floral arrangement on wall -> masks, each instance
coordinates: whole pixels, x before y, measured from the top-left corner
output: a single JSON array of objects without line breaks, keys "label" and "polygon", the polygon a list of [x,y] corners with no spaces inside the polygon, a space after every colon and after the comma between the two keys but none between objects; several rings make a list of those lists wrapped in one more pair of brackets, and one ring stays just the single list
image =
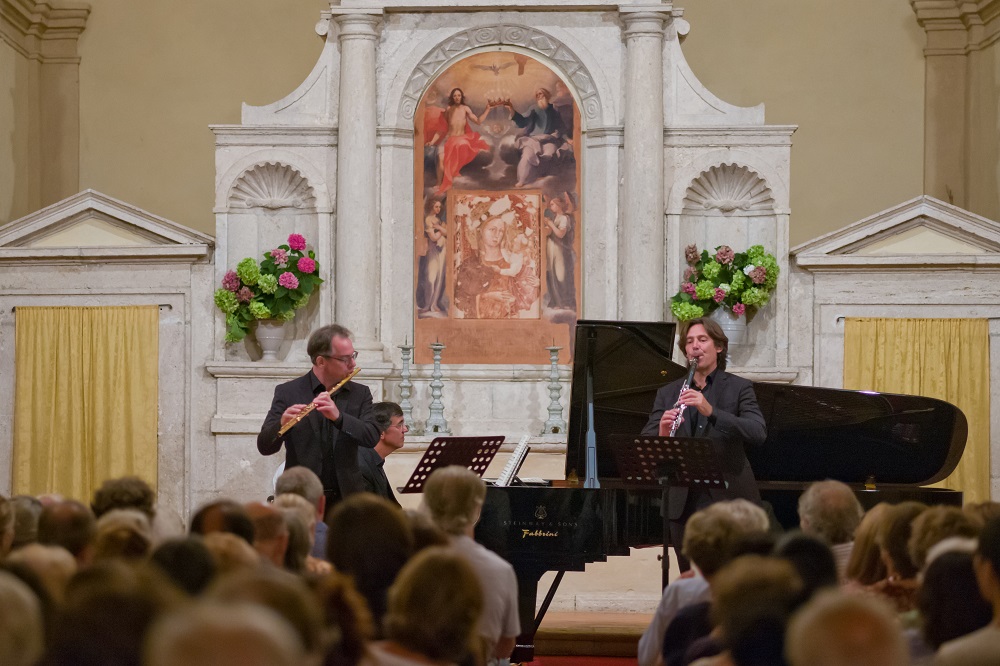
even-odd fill
[{"label": "floral arrangement on wall", "polygon": [[307,305],[313,292],[323,281],[318,275],[319,265],[312,250],[307,250],[307,243],[304,237],[298,234],[291,234],[283,245],[264,253],[264,258],[260,262],[248,256],[238,263],[235,270],[228,270],[222,280],[222,287],[216,290],[214,297],[215,304],[226,316],[226,343],[242,340],[247,334],[250,326],[255,320],[272,319],[287,321],[293,320],[296,311]]},{"label": "floral arrangement on wall", "polygon": [[706,249],[699,253],[695,244],[685,247],[686,268],[680,290],[671,300],[671,312],[680,322],[708,315],[721,306],[736,315],[748,314],[768,303],[777,283],[779,269],[775,256],[765,251],[763,245],[755,245],[742,252],[737,253],[728,245],[719,245],[711,256]]}]

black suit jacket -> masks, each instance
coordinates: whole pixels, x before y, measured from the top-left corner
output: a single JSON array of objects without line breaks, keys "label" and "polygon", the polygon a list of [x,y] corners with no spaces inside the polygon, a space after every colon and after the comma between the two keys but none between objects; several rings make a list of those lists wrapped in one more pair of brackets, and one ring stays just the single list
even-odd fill
[{"label": "black suit jacket", "polygon": [[279,452],[283,443],[286,449],[286,468],[305,465],[323,479],[323,460],[326,446],[332,446],[335,472],[341,496],[365,490],[358,464],[358,447],[373,448],[381,435],[372,413],[372,396],[367,386],[352,381],[347,383],[332,397],[342,415],[339,424],[330,423],[331,443],[324,443],[322,437],[324,415],[315,410],[279,438],[280,420],[285,409],[294,404],[310,404],[322,386],[312,371],[306,375],[276,386],[272,403],[257,439],[258,451],[265,456]]},{"label": "black suit jacket", "polygon": [[[696,428],[692,429],[692,408],[686,409],[683,422],[676,433],[677,437],[705,437],[710,439],[722,467],[727,489],[708,489],[713,501],[741,498],[760,503],[760,496],[752,470],[746,456],[745,445],[761,445],[766,440],[766,426],[750,381],[719,370],[714,373],[703,394],[713,408],[712,421],[698,413]],[[661,415],[673,407],[679,395],[683,378],[658,389],[653,410],[641,434],[658,435]],[[669,519],[679,520],[688,494],[688,488],[671,488],[669,492]]]},{"label": "black suit jacket", "polygon": [[382,496],[400,507],[400,505],[393,492],[384,471],[384,461],[377,451],[373,449],[363,448],[358,450],[359,465],[366,491]]}]

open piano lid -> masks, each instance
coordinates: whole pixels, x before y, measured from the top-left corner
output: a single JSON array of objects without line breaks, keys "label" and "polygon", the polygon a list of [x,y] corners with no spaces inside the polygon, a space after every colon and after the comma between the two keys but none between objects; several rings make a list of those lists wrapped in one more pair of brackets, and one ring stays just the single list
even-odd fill
[{"label": "open piano lid", "polygon": [[567,452],[565,472],[568,478],[574,472],[581,480],[586,474],[586,449],[585,438],[587,430],[586,379],[589,368],[593,378],[594,413],[598,461],[598,477],[603,480],[620,478],[610,447],[606,444],[608,436],[614,434],[639,434],[648,420],[658,388],[686,375],[686,367],[671,361],[676,325],[668,322],[633,322],[581,320],[577,322],[568,429]]},{"label": "open piano lid", "polygon": [[747,447],[747,455],[758,481],[789,481],[808,482],[830,478],[849,483],[864,483],[870,479],[879,484],[925,485],[942,480],[954,470],[964,450],[968,429],[966,417],[960,409],[945,401],[919,396],[767,383],[754,383],[755,392],[767,425],[768,438],[761,447]]}]

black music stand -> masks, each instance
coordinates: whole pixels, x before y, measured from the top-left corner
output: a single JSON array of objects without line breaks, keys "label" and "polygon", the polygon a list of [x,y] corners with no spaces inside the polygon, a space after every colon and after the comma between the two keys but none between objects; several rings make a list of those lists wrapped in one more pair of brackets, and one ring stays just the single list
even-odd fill
[{"label": "black music stand", "polygon": [[480,436],[476,437],[437,437],[432,441],[404,487],[398,490],[402,493],[417,493],[422,492],[424,484],[434,470],[451,465],[457,465],[468,468],[482,477],[504,442],[505,436]]},{"label": "black music stand", "polygon": [[[664,541],[662,584],[666,588],[669,576],[669,559],[666,550],[670,536],[669,487],[684,487],[697,489],[726,488],[724,476],[711,439],[705,438],[618,435],[612,435],[608,438],[618,467],[619,477],[626,485],[646,487],[657,485],[664,487],[662,504]],[[677,552],[681,544],[672,544]]]}]

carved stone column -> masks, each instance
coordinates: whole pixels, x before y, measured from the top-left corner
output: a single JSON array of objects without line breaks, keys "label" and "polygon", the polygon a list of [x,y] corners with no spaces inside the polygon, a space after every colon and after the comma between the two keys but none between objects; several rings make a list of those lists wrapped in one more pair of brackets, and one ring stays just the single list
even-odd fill
[{"label": "carved stone column", "polygon": [[663,40],[665,23],[670,11],[651,11],[646,8],[623,8],[619,11],[625,27],[626,49],[624,130],[624,150],[622,174],[622,222],[620,232],[619,312],[622,318],[633,320],[660,320],[664,314],[665,291],[664,272],[664,228],[663,155],[664,116],[663,99]]},{"label": "carved stone column", "polygon": [[376,30],[381,16],[374,14],[348,13],[335,17],[340,27],[339,39],[341,51],[337,165],[335,255],[335,321],[352,329],[358,350],[381,350],[381,344],[377,341],[380,294],[379,226],[377,204],[376,138]]}]

